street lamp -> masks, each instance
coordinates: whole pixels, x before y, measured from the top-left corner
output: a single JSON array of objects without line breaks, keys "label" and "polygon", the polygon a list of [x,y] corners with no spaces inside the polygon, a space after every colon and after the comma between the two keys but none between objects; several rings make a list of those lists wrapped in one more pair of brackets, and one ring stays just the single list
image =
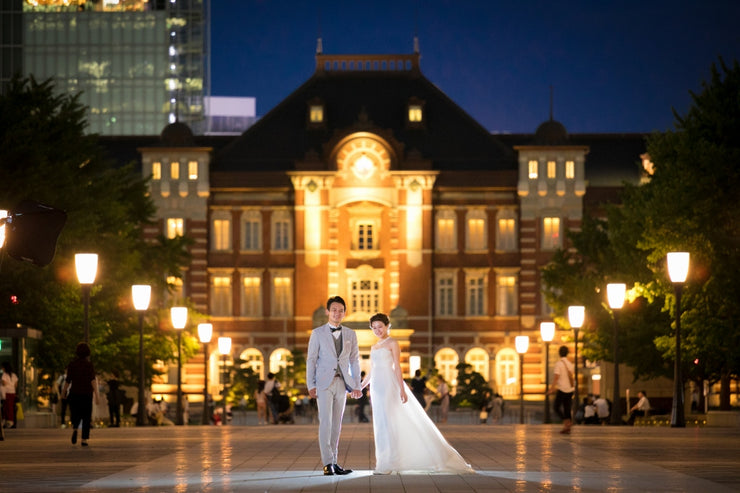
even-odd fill
[{"label": "street lamp", "polygon": [[78,280],[82,288],[84,308],[84,341],[89,343],[89,306],[91,285],[94,283],[97,271],[98,255],[93,253],[80,253],[75,255],[75,263]]},{"label": "street lamp", "polygon": [[202,424],[206,425],[210,424],[209,408],[208,403],[208,377],[209,355],[209,344],[211,340],[213,331],[212,323],[201,323],[198,326],[199,341],[203,344],[205,354],[204,357],[204,383]]},{"label": "street lamp", "polygon": [[173,307],[170,309],[172,325],[177,330],[178,338],[178,362],[177,385],[176,425],[184,425],[183,414],[182,394],[181,381],[181,372],[182,368],[181,353],[181,334],[187,323],[188,311],[187,307]]},{"label": "street lamp", "polygon": [[622,416],[620,396],[619,373],[618,346],[618,329],[617,310],[622,308],[625,300],[626,289],[626,285],[622,283],[612,283],[607,285],[607,294],[608,302],[613,314],[613,324],[614,328],[613,343],[614,362],[613,403],[610,420],[610,424],[614,425],[618,425],[622,424]]},{"label": "street lamp", "polygon": [[138,311],[139,327],[139,376],[138,399],[138,407],[136,425],[141,426],[146,425],[145,404],[145,366],[143,346],[143,324],[144,314],[149,305],[151,296],[151,285],[132,285],[132,295],[134,307]]},{"label": "street lamp", "polygon": [[568,315],[569,323],[574,331],[574,339],[575,337],[574,349],[574,404],[577,409],[580,405],[579,396],[579,390],[578,369],[579,365],[578,354],[578,336],[579,330],[583,325],[585,317],[585,306],[568,306]]},{"label": "street lamp", "polygon": [[540,327],[541,337],[545,345],[545,354],[546,358],[545,365],[545,392],[544,401],[545,405],[544,414],[544,424],[551,424],[551,419],[549,403],[549,343],[553,340],[555,332],[555,323],[551,322],[541,322]]},{"label": "street lamp", "polygon": [[681,304],[680,304],[682,289],[688,273],[690,253],[686,252],[671,252],[667,254],[667,260],[669,275],[673,284],[676,299],[675,318],[675,350],[674,373],[674,387],[671,420],[671,427],[685,427],[684,408],[684,395],[683,382],[680,364],[681,360],[680,331]]},{"label": "street lamp", "polygon": [[520,335],[515,337],[515,346],[516,350],[520,357],[520,369],[519,373],[520,387],[520,424],[524,424],[524,402],[523,397],[524,393],[523,382],[523,362],[524,354],[527,352],[529,344],[529,337]]},{"label": "street lamp", "polygon": [[230,337],[218,337],[218,345],[219,351],[222,356],[223,376],[223,398],[222,425],[227,425],[227,406],[226,402],[227,398],[227,390],[226,386],[227,378],[227,357],[230,353],[232,340]]}]

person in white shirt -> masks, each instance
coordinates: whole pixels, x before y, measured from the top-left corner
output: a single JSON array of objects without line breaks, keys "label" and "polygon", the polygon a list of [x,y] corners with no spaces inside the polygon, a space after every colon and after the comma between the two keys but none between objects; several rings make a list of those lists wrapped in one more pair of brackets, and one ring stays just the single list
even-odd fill
[{"label": "person in white shirt", "polygon": [[645,391],[639,391],[638,394],[639,399],[637,403],[630,409],[630,417],[628,421],[628,425],[634,425],[635,419],[638,417],[643,417],[647,416],[650,409],[650,404],[647,398]]},{"label": "person in white shirt", "polygon": [[603,397],[597,396],[594,402],[594,406],[596,407],[596,413],[598,417],[600,422],[603,424],[607,423],[610,412],[609,411],[609,404],[607,400]]},{"label": "person in white shirt", "polygon": [[567,358],[569,351],[568,346],[561,346],[559,349],[559,354],[561,358],[555,365],[554,370],[554,380],[551,388],[548,393],[556,395],[554,406],[555,411],[563,422],[563,427],[560,433],[565,434],[570,433],[572,424],[571,409],[572,411],[572,400],[574,389],[574,366]]}]

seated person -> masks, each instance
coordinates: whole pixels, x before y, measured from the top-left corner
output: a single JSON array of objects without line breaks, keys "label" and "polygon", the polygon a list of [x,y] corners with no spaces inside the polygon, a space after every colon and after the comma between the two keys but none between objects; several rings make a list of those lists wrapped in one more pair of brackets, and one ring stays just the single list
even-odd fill
[{"label": "seated person", "polygon": [[628,422],[629,425],[634,425],[634,422],[637,417],[645,417],[648,415],[650,408],[649,400],[647,398],[645,391],[639,391],[638,394],[639,399],[637,403],[630,409],[630,416]]}]

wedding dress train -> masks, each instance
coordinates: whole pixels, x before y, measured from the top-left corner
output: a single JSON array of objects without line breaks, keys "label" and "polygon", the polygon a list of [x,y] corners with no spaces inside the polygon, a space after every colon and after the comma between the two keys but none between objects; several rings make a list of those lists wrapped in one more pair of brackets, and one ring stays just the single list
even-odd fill
[{"label": "wedding dress train", "polygon": [[375,472],[382,474],[393,472],[448,473],[470,473],[474,472],[457,451],[448,443],[420,405],[404,381],[406,393],[409,398],[405,404],[401,402],[398,382],[394,372],[392,353],[383,347],[371,350],[371,372],[370,389],[375,445],[376,465]]}]

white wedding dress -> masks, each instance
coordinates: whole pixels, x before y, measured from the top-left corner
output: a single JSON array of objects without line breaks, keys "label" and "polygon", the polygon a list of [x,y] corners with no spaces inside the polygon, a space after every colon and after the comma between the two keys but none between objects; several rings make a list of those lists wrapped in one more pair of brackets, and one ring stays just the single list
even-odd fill
[{"label": "white wedding dress", "polygon": [[473,473],[472,469],[455,449],[451,447],[414,397],[407,385],[403,382],[408,398],[406,403],[401,403],[400,390],[394,371],[392,352],[384,347],[371,350],[370,392],[375,444],[376,464],[375,473],[386,474],[392,472],[449,473]]}]

